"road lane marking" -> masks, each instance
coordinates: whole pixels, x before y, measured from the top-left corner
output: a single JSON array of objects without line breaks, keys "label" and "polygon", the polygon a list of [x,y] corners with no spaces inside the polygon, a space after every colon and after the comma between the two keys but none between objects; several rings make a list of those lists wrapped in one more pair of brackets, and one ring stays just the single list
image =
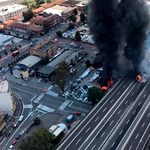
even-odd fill
[{"label": "road lane marking", "polygon": [[112,124],[114,121],[113,119],[109,125],[113,125]]},{"label": "road lane marking", "polygon": [[120,90],[117,94],[118,96],[120,94]]},{"label": "road lane marking", "polygon": [[86,133],[90,130],[90,126],[86,131],[85,133]]},{"label": "road lane marking", "polygon": [[96,145],[94,145],[91,150],[93,150],[94,149]]},{"label": "road lane marking", "polygon": [[95,122],[99,119],[99,115],[95,120]]},{"label": "road lane marking", "polygon": [[122,134],[123,130],[121,130],[119,134],[120,136]]},{"label": "road lane marking", "polygon": [[129,150],[133,149],[132,148],[132,146],[130,146]]},{"label": "road lane marking", "polygon": [[133,114],[134,114],[136,110],[134,110]]},{"label": "road lane marking", "polygon": [[150,113],[149,113],[147,117],[149,117],[150,115]]},{"label": "road lane marking", "polygon": [[140,105],[142,103],[140,102],[138,105]]},{"label": "road lane marking", "polygon": [[113,147],[115,143],[115,142],[110,146]]},{"label": "road lane marking", "polygon": [[142,129],[144,127],[145,123],[145,121],[142,125]]},{"label": "road lane marking", "polygon": [[115,100],[113,98],[110,103],[111,103]]},{"label": "road lane marking", "polygon": [[139,134],[140,133],[138,133],[135,138],[136,140],[138,138]]},{"label": "road lane marking", "polygon": [[145,98],[146,94],[142,97]]},{"label": "road lane marking", "polygon": [[81,138],[76,142],[75,146],[76,145],[80,142]]},{"label": "road lane marking", "polygon": [[125,103],[126,105],[128,103],[128,99]]},{"label": "road lane marking", "polygon": [[118,112],[118,116],[120,114],[121,110]]},{"label": "road lane marking", "polygon": [[128,124],[130,120],[129,120],[125,123]]},{"label": "road lane marking", "polygon": [[122,87],[125,88],[126,84]]},{"label": "road lane marking", "polygon": [[105,133],[106,132],[102,132],[104,133],[100,136],[103,137]]},{"label": "road lane marking", "polygon": [[132,97],[134,95],[134,91],[131,95]]},{"label": "road lane marking", "polygon": [[104,113],[105,111],[107,108],[107,107],[103,110]]},{"label": "road lane marking", "polygon": [[67,106],[69,107],[74,103],[72,102]]}]

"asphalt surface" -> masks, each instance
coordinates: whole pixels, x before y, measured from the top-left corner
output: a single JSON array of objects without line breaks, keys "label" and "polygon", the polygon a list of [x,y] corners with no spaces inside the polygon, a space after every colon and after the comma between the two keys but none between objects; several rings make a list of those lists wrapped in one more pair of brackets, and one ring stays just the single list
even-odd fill
[{"label": "asphalt surface", "polygon": [[[141,92],[143,88],[145,83],[140,83],[136,81],[134,75],[130,72],[125,76],[117,83],[116,87],[111,90],[106,96],[101,103],[100,102],[97,106],[82,122],[66,139],[58,148],[58,150],[71,150],[69,149],[76,150],[78,149],[83,150],[81,149],[95,150],[104,148],[105,149],[116,149],[123,136],[126,132],[132,123],[134,119],[142,107],[149,95],[147,92],[149,92],[149,89],[146,90],[140,95],[144,97],[141,100],[141,96],[135,103],[135,100],[140,92]],[[120,137],[116,132],[116,136],[114,136],[112,133],[118,131],[120,130]],[[136,111],[133,114],[133,112],[128,114],[128,110]],[[110,137],[112,138],[112,143],[107,141],[108,139],[111,140]],[[113,138],[116,137],[116,140]]]}]

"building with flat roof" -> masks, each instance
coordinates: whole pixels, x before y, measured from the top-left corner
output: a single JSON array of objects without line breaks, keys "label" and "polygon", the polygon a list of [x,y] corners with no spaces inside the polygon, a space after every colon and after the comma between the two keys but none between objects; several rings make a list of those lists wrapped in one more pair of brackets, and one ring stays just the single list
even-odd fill
[{"label": "building with flat roof", "polygon": [[4,22],[4,21],[8,20],[13,17],[18,15],[25,11],[29,10],[28,9],[26,5],[16,4],[12,4],[14,5],[8,5],[1,7],[0,8],[0,21]]},{"label": "building with flat roof", "polygon": [[55,68],[50,66],[44,66],[35,73],[36,77],[46,78],[50,80],[51,78],[55,73]]},{"label": "building with flat roof", "polygon": [[56,43],[55,42],[51,40],[46,40],[45,38],[45,40],[35,46],[31,48],[29,48],[30,54],[31,55],[39,56],[39,57],[43,58],[47,56],[50,58],[54,55],[57,54],[56,45]]},{"label": "building with flat roof", "polygon": [[36,67],[36,66],[40,61],[42,59],[36,56],[29,56],[27,57],[21,61],[17,63],[17,68],[20,69],[27,69],[29,71]]},{"label": "building with flat roof", "polygon": [[9,85],[7,80],[0,80],[0,111],[2,111],[4,115],[5,114],[13,115],[14,111],[15,111],[16,105],[14,101],[13,95],[11,91],[11,89]]},{"label": "building with flat roof", "polygon": [[3,44],[5,46],[10,43],[11,43],[14,38],[15,37],[7,35],[1,34],[0,35],[0,45]]},{"label": "building with flat roof", "polygon": [[79,58],[78,57],[78,52],[69,50],[66,50],[61,53],[46,66],[56,67],[54,68],[56,68],[59,62],[64,61],[62,60],[66,61],[66,64],[69,65],[72,63],[74,63],[75,59]]}]

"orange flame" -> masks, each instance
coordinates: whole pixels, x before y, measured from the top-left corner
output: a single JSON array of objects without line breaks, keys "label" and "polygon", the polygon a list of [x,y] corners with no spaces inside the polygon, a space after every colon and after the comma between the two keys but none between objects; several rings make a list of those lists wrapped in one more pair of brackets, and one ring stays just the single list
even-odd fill
[{"label": "orange flame", "polygon": [[107,86],[98,87],[101,89],[104,90],[108,90],[109,91],[108,87],[113,84],[113,78],[111,76],[111,78],[108,82]]},{"label": "orange flame", "polygon": [[141,79],[141,77],[142,76],[138,75],[137,74],[136,79],[139,83]]},{"label": "orange flame", "polygon": [[90,66],[90,69],[91,67],[94,71],[94,67]]}]

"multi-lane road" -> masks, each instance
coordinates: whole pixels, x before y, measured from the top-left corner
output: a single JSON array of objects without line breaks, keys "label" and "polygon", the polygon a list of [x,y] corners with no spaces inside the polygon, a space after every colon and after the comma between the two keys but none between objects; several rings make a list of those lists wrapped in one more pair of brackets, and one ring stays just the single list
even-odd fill
[{"label": "multi-lane road", "polygon": [[[105,150],[112,149],[118,149],[119,150],[125,147],[125,150],[128,147],[135,150],[134,146],[144,147],[146,140],[141,139],[148,138],[149,133],[141,134],[144,129],[149,131],[149,122],[146,120],[150,120],[150,117],[148,107],[150,102],[149,99],[149,94],[150,90],[149,87],[149,83],[141,83],[136,81],[134,73],[130,71],[118,82],[115,86],[102,100],[86,117],[79,125],[62,143],[58,148],[58,150],[96,150],[107,149]],[[124,145],[123,139],[128,139],[129,135],[134,136],[135,133],[136,135],[135,140],[130,140]],[[139,129],[141,123],[144,128],[141,132]],[[132,134],[130,130],[134,127],[136,128]],[[142,124],[141,119],[144,120],[145,124]],[[138,145],[140,141],[136,139],[140,139],[142,144]],[[135,126],[135,121],[137,124],[137,119],[139,123]],[[145,110],[141,117],[142,110]],[[139,133],[136,134],[136,130],[139,130]],[[131,133],[128,135],[127,133]]]}]

